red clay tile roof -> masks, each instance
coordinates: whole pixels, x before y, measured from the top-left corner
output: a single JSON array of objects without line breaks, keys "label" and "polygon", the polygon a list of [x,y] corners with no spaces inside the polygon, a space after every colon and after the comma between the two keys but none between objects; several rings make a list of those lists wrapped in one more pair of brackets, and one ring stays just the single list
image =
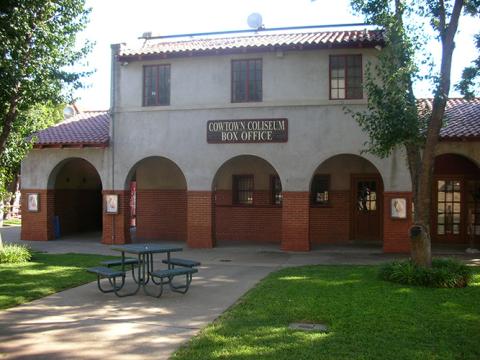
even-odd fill
[{"label": "red clay tile roof", "polygon": [[[467,100],[460,98],[450,98],[447,102],[444,118],[444,125],[441,130],[440,134],[441,140],[480,139],[480,98],[475,98],[471,100]],[[433,104],[433,99],[419,99],[419,108],[420,112],[431,112]]]},{"label": "red clay tile roof", "polygon": [[242,51],[247,50],[296,49],[308,49],[321,48],[371,47],[384,44],[383,32],[379,30],[355,30],[351,31],[332,31],[293,33],[269,34],[258,33],[246,36],[214,37],[203,37],[187,39],[183,38],[176,41],[166,40],[147,40],[143,47],[135,49],[122,48],[118,60],[134,60],[139,57],[144,58],[159,56],[183,56],[188,55]]},{"label": "red clay tile roof", "polygon": [[36,138],[35,147],[103,147],[108,146],[109,138],[109,131],[110,115],[108,111],[87,111],[78,114],[56,125],[39,132],[35,134]]},{"label": "red clay tile roof", "polygon": [[[108,111],[88,111],[76,115],[69,119],[64,121],[57,125],[36,133],[36,138],[35,147],[103,147],[108,146],[109,138],[109,133],[110,115]],[[469,101],[462,99],[453,98],[448,100],[445,114],[446,122],[440,133],[441,140],[452,141],[465,139],[480,140],[480,97]],[[432,99],[419,99],[419,110],[424,113],[432,109]]]}]

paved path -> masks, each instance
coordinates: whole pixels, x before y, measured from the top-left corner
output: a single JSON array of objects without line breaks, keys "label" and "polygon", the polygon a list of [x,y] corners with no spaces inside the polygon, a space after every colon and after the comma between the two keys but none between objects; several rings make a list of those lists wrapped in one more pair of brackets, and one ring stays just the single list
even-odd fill
[{"label": "paved path", "polygon": [[[152,298],[141,293],[133,297],[119,298],[112,294],[100,294],[94,282],[68,290],[4,311],[0,311],[0,359],[95,359],[102,358],[125,359],[166,359],[181,344],[197,333],[202,328],[214,320],[260,280],[271,272],[283,267],[311,264],[374,264],[392,259],[396,256],[382,254],[381,249],[374,247],[327,247],[307,253],[287,253],[279,251],[276,245],[250,245],[237,246],[233,244],[212,249],[186,249],[181,256],[201,261],[202,265],[186,296],[166,290],[160,299]],[[57,253],[72,253],[117,254],[107,245],[99,244],[99,233],[51,242],[22,242],[36,250]],[[0,229],[4,242],[20,242],[18,228]]]}]

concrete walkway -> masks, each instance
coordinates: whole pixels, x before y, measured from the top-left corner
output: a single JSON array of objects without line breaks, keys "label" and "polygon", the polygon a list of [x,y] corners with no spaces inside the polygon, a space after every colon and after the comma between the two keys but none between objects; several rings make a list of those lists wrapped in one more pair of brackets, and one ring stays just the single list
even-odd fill
[{"label": "concrete walkway", "polygon": [[[126,359],[166,359],[183,343],[229,308],[249,289],[271,272],[283,267],[311,264],[374,264],[400,257],[382,254],[379,247],[326,247],[307,253],[287,253],[279,251],[277,245],[239,245],[231,244],[210,249],[184,249],[182,257],[196,259],[203,263],[195,277],[189,292],[185,295],[165,291],[161,298],[153,298],[140,293],[131,297],[119,298],[112,294],[100,294],[95,282],[64,291],[5,311],[0,311],[0,359],[94,359],[103,358]],[[84,253],[118,255],[107,245],[100,244],[100,234],[95,234],[48,242],[24,242],[19,240],[19,228],[0,229],[4,242],[28,244],[32,249],[54,253]],[[455,255],[476,263],[480,255],[467,257],[460,252]]]}]

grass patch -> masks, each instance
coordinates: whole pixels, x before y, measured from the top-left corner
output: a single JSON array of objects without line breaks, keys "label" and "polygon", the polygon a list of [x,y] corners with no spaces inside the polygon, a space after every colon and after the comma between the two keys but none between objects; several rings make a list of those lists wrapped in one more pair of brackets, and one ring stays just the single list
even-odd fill
[{"label": "grass patch", "polygon": [[13,226],[21,226],[21,219],[17,218],[11,218],[13,219],[8,219],[3,221],[3,225],[4,227]]},{"label": "grass patch", "polygon": [[30,261],[32,255],[30,249],[23,245],[7,244],[0,247],[0,264],[5,264],[22,263]]},{"label": "grass patch", "polygon": [[78,286],[96,280],[96,275],[85,272],[85,268],[98,265],[100,261],[113,258],[105,256],[82,254],[55,254],[33,253],[31,261],[26,263],[16,264],[0,264],[0,309],[5,309],[43,297],[59,291]]},{"label": "grass patch", "polygon": [[[415,287],[390,283],[378,279],[379,266],[309,266],[285,269],[270,275],[249,292],[234,306],[173,355],[173,359],[384,359],[480,359],[480,268],[474,268],[471,284],[466,288],[443,289]],[[288,329],[288,325],[294,322],[323,323],[331,330],[327,333],[306,332]]]}]

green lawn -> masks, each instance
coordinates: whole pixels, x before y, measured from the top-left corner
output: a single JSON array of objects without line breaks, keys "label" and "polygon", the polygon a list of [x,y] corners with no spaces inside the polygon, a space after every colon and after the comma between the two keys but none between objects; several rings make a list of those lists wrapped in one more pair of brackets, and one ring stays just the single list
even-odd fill
[{"label": "green lawn", "polygon": [[5,220],[3,221],[3,225],[4,227],[11,226],[20,226],[21,224],[21,219],[16,218],[12,218],[12,219]]},{"label": "green lawn", "polygon": [[5,309],[46,296],[65,289],[73,287],[96,280],[96,275],[85,272],[85,268],[98,265],[100,261],[113,257],[82,254],[56,254],[34,253],[31,262],[19,264],[0,264],[0,309]]},{"label": "green lawn", "polygon": [[[306,267],[284,269],[269,276],[247,294],[233,307],[174,354],[174,359],[380,359],[469,359],[480,360],[480,268],[474,268],[474,283],[470,287],[462,289],[433,289],[406,286],[384,282],[377,279],[378,266],[310,266]],[[328,334],[290,330],[287,326],[293,322],[325,323],[331,328]]]}]

